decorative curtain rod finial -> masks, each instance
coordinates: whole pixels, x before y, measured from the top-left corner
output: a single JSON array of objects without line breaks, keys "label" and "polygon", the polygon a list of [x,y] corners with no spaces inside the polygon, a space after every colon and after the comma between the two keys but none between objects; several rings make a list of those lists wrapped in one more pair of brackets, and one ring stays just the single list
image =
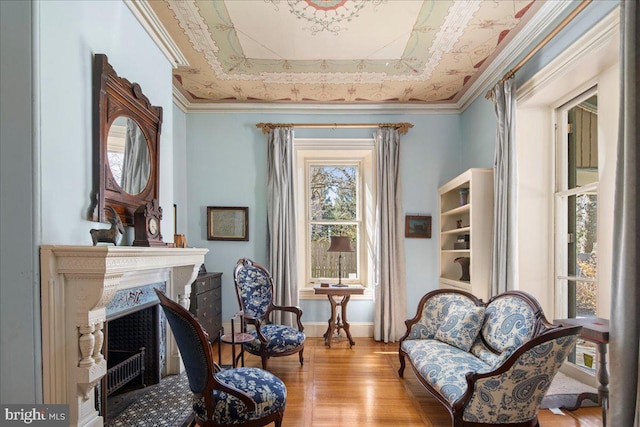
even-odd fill
[{"label": "decorative curtain rod finial", "polygon": [[269,132],[271,128],[270,124],[266,123],[258,123],[257,122],[256,127],[261,128],[263,133],[265,134]]},{"label": "decorative curtain rod finial", "polygon": [[405,122],[397,124],[397,127],[399,134],[403,135],[408,133],[408,130],[414,126],[413,124]]}]

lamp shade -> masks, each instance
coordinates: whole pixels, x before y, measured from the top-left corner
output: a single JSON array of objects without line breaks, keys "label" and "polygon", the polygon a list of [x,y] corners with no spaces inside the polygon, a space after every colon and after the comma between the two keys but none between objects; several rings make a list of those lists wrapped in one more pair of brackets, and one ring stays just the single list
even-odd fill
[{"label": "lamp shade", "polygon": [[330,246],[327,251],[330,252],[354,252],[351,246],[349,237],[345,236],[331,236]]}]

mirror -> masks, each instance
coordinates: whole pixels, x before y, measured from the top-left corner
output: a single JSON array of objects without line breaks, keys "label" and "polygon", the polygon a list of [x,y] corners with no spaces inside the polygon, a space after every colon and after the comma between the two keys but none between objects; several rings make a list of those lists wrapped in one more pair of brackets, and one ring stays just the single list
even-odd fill
[{"label": "mirror", "polygon": [[158,147],[162,118],[162,108],[151,104],[139,85],[118,76],[105,55],[97,53],[94,57],[93,80],[94,105],[93,110],[93,188],[91,196],[90,219],[94,221],[107,222],[109,215],[104,211],[108,207],[114,208],[125,226],[133,226],[134,211],[140,206],[158,198],[159,190],[159,170]]},{"label": "mirror", "polygon": [[136,195],[142,192],[148,183],[150,168],[149,150],[147,144],[146,138],[140,127],[133,119],[121,115],[111,124],[107,138],[107,156],[111,174],[125,193]]}]

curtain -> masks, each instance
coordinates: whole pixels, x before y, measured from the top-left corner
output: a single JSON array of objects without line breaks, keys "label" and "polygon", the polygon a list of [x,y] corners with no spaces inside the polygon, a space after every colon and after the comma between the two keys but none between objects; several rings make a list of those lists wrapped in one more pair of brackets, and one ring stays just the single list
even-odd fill
[{"label": "curtain", "polygon": [[376,273],[375,296],[374,329],[374,339],[378,341],[395,342],[405,333],[406,308],[405,261],[404,248],[402,198],[399,162],[400,152],[400,137],[397,129],[389,128],[380,128],[374,136],[377,156],[377,194],[375,244],[375,269]]},{"label": "curtain", "polygon": [[515,85],[513,77],[504,82],[497,84],[493,91],[493,99],[494,107],[497,118],[497,130],[494,167],[494,207],[491,278],[491,296],[495,295],[514,289],[517,276],[517,257],[516,250],[517,244],[516,211],[517,207],[516,191],[517,169],[515,134],[515,116],[516,110]]},{"label": "curtain", "polygon": [[[296,231],[296,220],[294,198],[293,140],[294,133],[292,128],[275,128],[270,130],[268,137],[268,166],[267,189],[267,222],[268,266],[274,282],[274,304],[279,305],[298,305],[298,297]],[[291,313],[282,313],[278,322],[290,326],[296,326]]]},{"label": "curtain", "polygon": [[133,119],[127,118],[124,154],[122,172],[122,189],[126,192],[133,195],[139,194],[146,186],[149,178],[150,170],[150,164],[149,151],[144,133]]},{"label": "curtain", "polygon": [[613,246],[613,263],[611,299],[610,348],[611,376],[610,401],[610,426],[640,427],[640,384],[639,380],[640,356],[640,318],[638,314],[640,303],[640,262],[638,264],[640,235],[639,200],[638,191],[640,187],[639,173],[640,159],[638,148],[639,126],[640,121],[637,95],[640,88],[638,82],[638,71],[640,63],[640,57],[638,53],[640,37],[638,5],[635,0],[623,0],[621,4],[621,56],[620,69],[621,95],[615,192]]}]

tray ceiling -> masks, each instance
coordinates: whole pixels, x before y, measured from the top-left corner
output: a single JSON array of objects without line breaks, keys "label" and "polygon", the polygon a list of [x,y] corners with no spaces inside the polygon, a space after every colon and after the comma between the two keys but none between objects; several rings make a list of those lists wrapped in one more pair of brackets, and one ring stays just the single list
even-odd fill
[{"label": "tray ceiling", "polygon": [[465,0],[214,0],[148,1],[149,6],[183,57],[184,64],[174,69],[174,85],[190,103],[247,103],[251,102],[328,104],[411,103],[424,104],[455,103],[538,8],[540,2],[525,0],[476,1]]}]

